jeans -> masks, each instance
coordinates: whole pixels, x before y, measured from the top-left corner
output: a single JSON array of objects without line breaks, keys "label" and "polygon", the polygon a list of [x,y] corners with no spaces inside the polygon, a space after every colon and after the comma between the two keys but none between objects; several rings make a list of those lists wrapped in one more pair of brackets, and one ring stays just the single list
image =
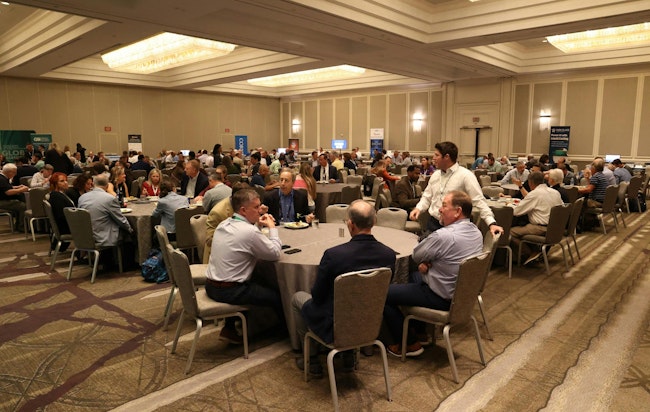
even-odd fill
[{"label": "jeans", "polygon": [[[419,306],[439,310],[447,311],[450,307],[451,301],[440,297],[429,288],[428,284],[424,283],[419,272],[414,272],[410,274],[409,283],[405,284],[391,284],[389,288],[386,303],[383,314],[387,326],[390,332],[390,337],[391,341],[387,344],[401,343],[402,329],[404,316],[398,306]],[[415,337],[410,334],[406,341],[409,345],[415,342]]]}]

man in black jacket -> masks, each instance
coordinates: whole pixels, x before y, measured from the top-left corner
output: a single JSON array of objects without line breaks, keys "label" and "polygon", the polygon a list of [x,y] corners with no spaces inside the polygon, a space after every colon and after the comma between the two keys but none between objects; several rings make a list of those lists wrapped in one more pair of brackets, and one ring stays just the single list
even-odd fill
[{"label": "man in black jacket", "polygon": [[295,177],[289,169],[282,169],[280,176],[280,183],[279,190],[272,190],[266,193],[263,203],[268,207],[268,212],[275,219],[276,223],[285,223],[299,221],[306,221],[309,223],[314,216],[309,213],[307,192],[304,190],[294,190],[293,187]]}]

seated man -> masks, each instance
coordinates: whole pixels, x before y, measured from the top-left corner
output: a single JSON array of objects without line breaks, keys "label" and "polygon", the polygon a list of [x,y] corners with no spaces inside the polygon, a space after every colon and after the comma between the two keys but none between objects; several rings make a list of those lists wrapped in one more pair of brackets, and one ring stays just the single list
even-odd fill
[{"label": "seated man", "polygon": [[418,166],[410,165],[407,169],[407,176],[402,177],[395,185],[393,200],[391,206],[401,208],[409,212],[417,205],[420,199],[419,193],[416,188],[420,175],[420,170]]},{"label": "seated man", "polygon": [[597,159],[592,162],[590,169],[591,175],[589,179],[589,184],[584,188],[579,188],[579,193],[582,195],[588,195],[585,205],[586,208],[596,208],[601,207],[604,200],[606,189],[609,184],[607,178],[603,173],[604,167],[605,167],[603,159]]},{"label": "seated man", "polygon": [[561,198],[564,203],[569,203],[569,198],[567,190],[561,186],[564,176],[562,170],[555,168],[557,169],[551,169],[548,173],[548,186],[560,193]]},{"label": "seated man", "polygon": [[502,174],[504,170],[504,169],[503,165],[499,162],[497,162],[493,156],[491,156],[487,158],[487,165],[486,169],[490,172],[494,172],[498,174]]},{"label": "seated man", "polygon": [[176,193],[174,185],[171,178],[165,178],[160,185],[160,195],[156,207],[152,213],[151,217],[161,217],[161,224],[166,230],[170,241],[176,241],[176,229],[175,214],[176,210],[183,208],[188,206],[188,199]]},{"label": "seated man", "polygon": [[527,181],[529,172],[526,168],[525,163],[520,161],[516,164],[515,168],[506,173],[501,182],[502,185],[507,184],[514,184],[520,186]]},{"label": "seated man", "polygon": [[[224,183],[225,176],[221,170],[217,169],[210,177],[212,188],[206,191],[203,197],[202,204],[206,212],[208,212],[220,201],[231,196],[232,189]],[[218,166],[222,168],[222,165]]]},{"label": "seated man", "polygon": [[515,193],[512,197],[522,199],[526,197],[526,196],[532,189],[529,184],[529,178],[532,173],[537,172],[542,172],[542,166],[538,163],[533,163],[528,171],[528,178],[519,185],[519,192]]},{"label": "seated man", "polygon": [[32,177],[39,171],[36,167],[29,164],[28,159],[24,157],[20,157],[15,160],[15,164],[17,168],[16,170],[16,174],[13,179],[13,185],[16,186],[20,185],[20,179],[23,177]]},{"label": "seated man", "polygon": [[181,194],[189,198],[193,198],[202,192],[208,185],[208,177],[204,174],[200,172],[200,163],[196,160],[191,160],[185,164],[185,172],[181,179]]},{"label": "seated man", "polygon": [[285,223],[299,221],[305,221],[310,224],[313,215],[309,212],[307,191],[303,190],[294,190],[293,188],[295,177],[291,170],[284,168],[280,174],[279,186],[279,190],[274,190],[267,193],[264,199],[264,203],[268,208],[268,213],[279,223]]},{"label": "seated man", "polygon": [[[544,182],[544,176],[542,172],[537,171],[531,173],[528,180],[531,190],[514,210],[514,216],[518,216],[527,215],[529,223],[524,226],[514,226],[511,230],[511,241],[513,246],[513,250],[517,251],[523,236],[530,235],[545,236],[546,232],[546,228],[549,222],[551,208],[564,203],[559,192],[547,186]],[[529,256],[525,264],[531,263],[539,258],[541,253],[538,251],[532,254],[527,242],[522,245],[522,256]]]},{"label": "seated man", "polygon": [[34,174],[30,183],[31,188],[41,187],[45,188],[49,188],[49,180],[53,172],[53,166],[49,164],[45,164],[41,171]]},{"label": "seated man", "polygon": [[[333,331],[334,281],[339,275],[353,271],[382,267],[387,267],[394,271],[396,255],[392,249],[377,241],[373,236],[371,232],[376,220],[376,214],[373,206],[362,200],[356,200],[349,206],[346,224],[352,238],[349,242],[331,248],[325,251],[319,265],[317,277],[310,294],[304,291],[298,292],[292,298],[293,315],[297,331],[302,343],[308,327],[326,343],[330,343],[334,340]],[[310,373],[317,377],[322,376],[322,367],[318,359],[318,351],[315,344],[310,349]],[[345,366],[351,369],[354,365],[354,360],[351,353],[346,353],[344,359]],[[300,369],[304,368],[302,357],[296,359],[297,365]]]},{"label": "seated man", "polygon": [[[206,275],[207,277],[205,289],[208,296],[216,301],[234,304],[269,306],[274,310],[280,321],[281,326],[285,324],[281,299],[278,291],[264,286],[252,279],[253,271],[258,260],[277,261],[280,257],[282,244],[272,217],[268,214],[259,215],[261,203],[257,192],[251,189],[244,189],[236,192],[232,197],[233,216],[219,224],[213,237],[212,246]],[[231,343],[241,343],[242,339],[235,330],[233,318],[228,318],[219,337]],[[258,226],[269,227],[269,238],[262,233]]]},{"label": "seated man", "polygon": [[573,185],[578,184],[578,179],[573,172],[567,163],[567,159],[564,157],[559,157],[557,160],[555,165],[557,169],[561,170],[563,174],[563,183],[566,185]]},{"label": "seated man", "polygon": [[258,170],[258,174],[254,175],[251,179],[250,183],[254,186],[259,186],[264,187],[265,191],[270,191],[276,189],[279,185],[279,181],[270,180],[268,184],[266,183],[266,179],[270,172],[269,166],[265,165],[261,165]]},{"label": "seated man", "polygon": [[614,167],[613,173],[616,180],[616,184],[620,184],[622,182],[630,182],[631,178],[631,173],[627,170],[623,164],[620,159],[615,159],[611,163]]},{"label": "seated man", "polygon": [[[107,192],[108,186],[108,178],[104,175],[97,175],[93,177],[94,189],[81,195],[78,202],[78,207],[85,209],[90,213],[94,239],[98,246],[105,247],[116,246],[130,234],[134,232],[131,226],[120,210],[120,205],[118,199]],[[123,250],[128,251],[133,249],[126,248]]]},{"label": "seated man", "polygon": [[24,232],[24,216],[26,208],[24,193],[29,191],[29,187],[22,185],[12,185],[12,180],[16,176],[17,170],[17,166],[12,163],[7,163],[2,168],[0,175],[0,209],[8,211],[12,213],[15,222],[14,227],[18,232]]},{"label": "seated man", "polygon": [[318,159],[319,163],[314,169],[313,175],[314,179],[318,182],[323,182],[336,183],[338,178],[338,172],[336,167],[329,165],[328,158],[327,154],[321,154]]},{"label": "seated man", "polygon": [[[401,358],[401,340],[404,317],[398,306],[418,306],[445,311],[449,310],[461,262],[465,259],[481,253],[483,244],[483,236],[476,226],[470,220],[472,209],[472,200],[464,191],[450,191],[444,197],[439,212],[443,227],[430,234],[415,247],[412,258],[418,265],[418,271],[411,274],[410,282],[406,284],[390,284],[384,311],[384,318],[389,330],[387,350],[394,355]],[[406,356],[419,356],[423,351],[422,345],[415,333],[409,332],[406,351]]]}]

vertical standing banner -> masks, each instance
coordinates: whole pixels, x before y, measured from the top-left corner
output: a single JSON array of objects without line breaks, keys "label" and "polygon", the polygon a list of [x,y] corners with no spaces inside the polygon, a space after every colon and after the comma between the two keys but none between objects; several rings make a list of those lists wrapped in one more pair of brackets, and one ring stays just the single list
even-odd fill
[{"label": "vertical standing banner", "polygon": [[31,142],[31,134],[35,132],[32,130],[0,130],[0,152],[2,152],[8,162],[14,162],[16,158],[23,156],[25,152],[26,145]]},{"label": "vertical standing banner", "polygon": [[550,130],[549,151],[550,163],[556,163],[553,157],[560,157],[567,156],[568,152],[570,136],[570,126],[551,126]]},{"label": "vertical standing banner", "polygon": [[369,157],[373,159],[375,150],[381,151],[383,150],[384,130],[383,128],[370,128],[370,153]]},{"label": "vertical standing banner", "polygon": [[249,155],[247,143],[247,136],[241,135],[237,135],[233,138],[235,138],[235,149],[240,150],[244,156],[248,156]]},{"label": "vertical standing banner", "polygon": [[297,155],[299,152],[299,139],[291,138],[293,139],[288,139],[288,145],[287,149],[290,150],[294,150],[294,151]]},{"label": "vertical standing banner", "polygon": [[142,138],[140,134],[129,134],[128,137],[128,150],[131,151],[142,152]]}]

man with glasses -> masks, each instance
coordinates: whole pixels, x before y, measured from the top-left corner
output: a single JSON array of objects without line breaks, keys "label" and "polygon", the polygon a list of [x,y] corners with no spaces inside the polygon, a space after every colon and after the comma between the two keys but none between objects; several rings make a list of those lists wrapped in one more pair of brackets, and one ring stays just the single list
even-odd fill
[{"label": "man with glasses", "polygon": [[293,187],[295,177],[291,170],[285,168],[280,172],[279,190],[272,190],[265,195],[264,203],[268,208],[268,213],[273,216],[276,222],[287,223],[303,220],[310,224],[313,215],[309,212],[307,191],[303,190],[294,190]]}]

